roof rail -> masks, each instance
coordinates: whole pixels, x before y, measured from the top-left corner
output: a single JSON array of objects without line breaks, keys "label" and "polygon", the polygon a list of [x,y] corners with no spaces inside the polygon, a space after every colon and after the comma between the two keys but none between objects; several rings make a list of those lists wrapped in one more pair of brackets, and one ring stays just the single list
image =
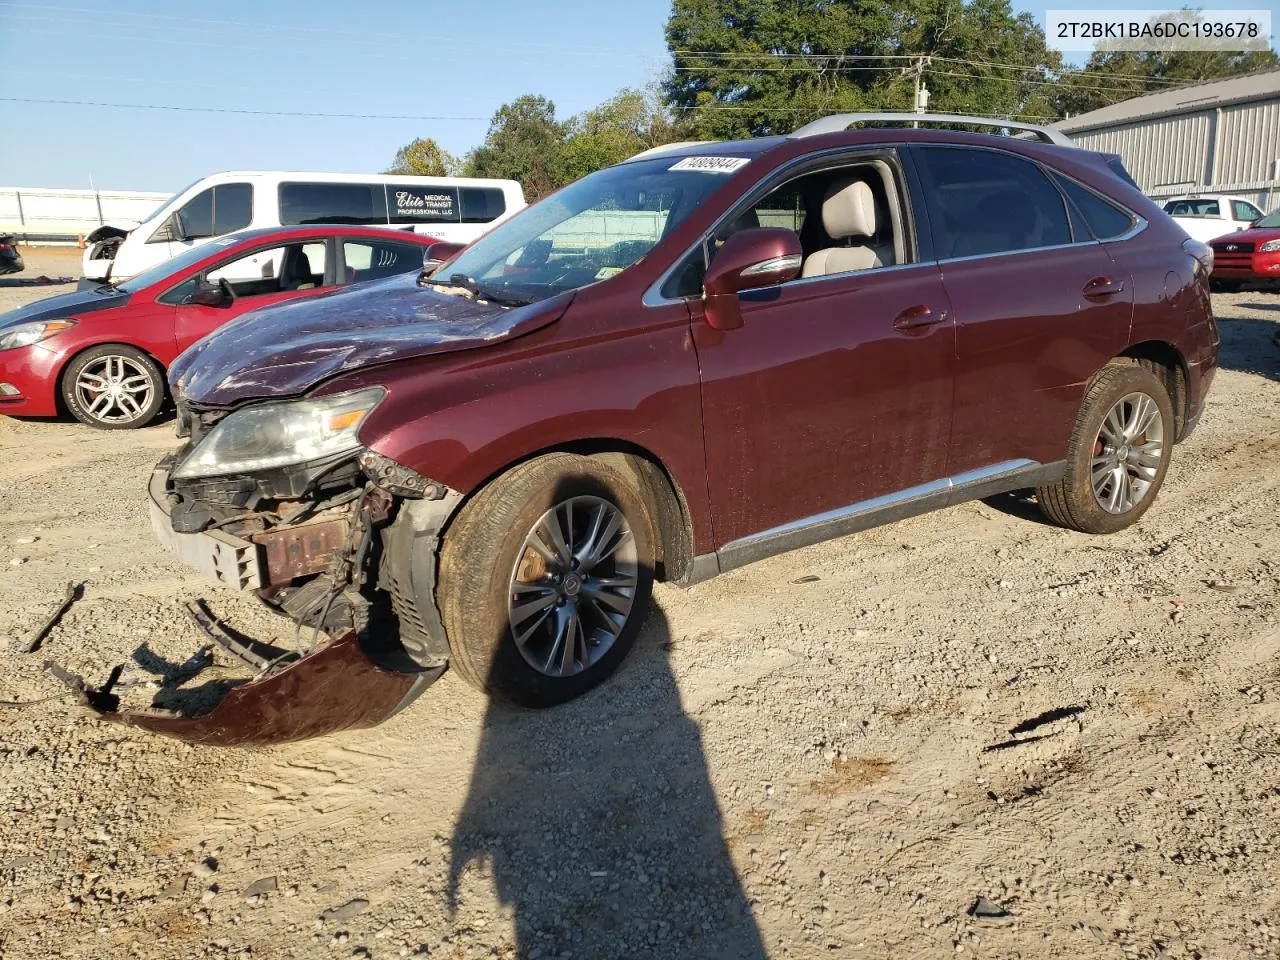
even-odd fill
[{"label": "roof rail", "polygon": [[789,138],[799,138],[845,131],[852,123],[864,123],[873,124],[889,122],[933,123],[959,123],[1030,132],[1043,142],[1065,146],[1076,146],[1075,142],[1058,130],[1044,126],[997,118],[986,118],[962,115],[897,112],[880,113],[844,113],[824,117],[807,124],[789,134]]},{"label": "roof rail", "polygon": [[712,142],[704,140],[693,140],[689,141],[683,141],[664,144],[647,149],[627,158],[624,162],[629,162],[640,159],[665,153],[687,147]]}]

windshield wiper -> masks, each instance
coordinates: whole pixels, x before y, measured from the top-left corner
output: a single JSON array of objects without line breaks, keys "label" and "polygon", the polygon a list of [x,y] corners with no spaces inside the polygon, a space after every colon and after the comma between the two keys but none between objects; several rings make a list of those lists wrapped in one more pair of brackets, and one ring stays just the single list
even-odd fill
[{"label": "windshield wiper", "polygon": [[427,278],[425,282],[439,285],[459,287],[468,291],[478,298],[497,303],[506,306],[521,306],[535,302],[533,298],[523,297],[498,290],[492,287],[478,282],[474,278],[461,273],[456,273],[445,279]]}]

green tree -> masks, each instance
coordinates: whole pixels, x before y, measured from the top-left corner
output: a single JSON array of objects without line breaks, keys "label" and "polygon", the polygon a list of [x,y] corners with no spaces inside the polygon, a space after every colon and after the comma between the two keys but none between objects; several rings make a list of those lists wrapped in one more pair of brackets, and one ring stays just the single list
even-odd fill
[{"label": "green tree", "polygon": [[670,116],[661,100],[661,93],[656,86],[645,90],[626,88],[599,106],[572,119],[568,126],[568,138],[562,151],[561,182],[568,183],[596,170],[619,162],[639,152],[678,139]]},{"label": "green tree", "polygon": [[529,199],[536,199],[562,184],[562,158],[567,132],[566,125],[556,120],[554,103],[541,96],[525,95],[499,108],[492,117],[485,141],[468,156],[464,165],[465,175],[518,180],[522,184]]},{"label": "green tree", "polygon": [[692,136],[721,138],[784,133],[816,117],[842,111],[876,110],[911,111],[918,72],[932,93],[931,109],[949,112],[973,111],[988,116],[1048,116],[1054,71],[1062,65],[1060,55],[1047,49],[1043,32],[1029,14],[1014,15],[1008,0],[790,0],[676,0],[665,32],[674,63],[665,93],[681,127]]},{"label": "green tree", "polygon": [[391,174],[421,176],[454,176],[460,171],[461,163],[457,157],[440,147],[433,138],[418,138],[398,149],[392,164],[385,172]]}]

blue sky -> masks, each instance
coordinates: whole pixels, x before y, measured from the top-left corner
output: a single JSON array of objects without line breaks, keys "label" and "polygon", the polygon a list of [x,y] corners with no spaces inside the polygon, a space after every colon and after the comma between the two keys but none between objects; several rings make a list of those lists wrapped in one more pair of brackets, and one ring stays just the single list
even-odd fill
[{"label": "blue sky", "polygon": [[[667,58],[663,32],[671,0],[542,0],[475,0],[447,5],[395,0],[363,5],[347,0],[224,0],[217,4],[147,0],[0,0],[0,186],[85,187],[172,191],[210,172],[228,169],[301,169],[360,172],[385,169],[398,146],[417,136],[430,136],[461,154],[481,140],[496,107],[526,92],[552,98],[562,118],[591,107],[624,86],[639,86],[657,75]],[[3,97],[252,110],[474,119],[326,119],[10,102]],[[1096,0],[1054,0],[1053,8],[1105,6]],[[1202,6],[1235,8],[1257,5],[1257,0],[1223,0]],[[1044,6],[1018,6],[1042,17]]]}]

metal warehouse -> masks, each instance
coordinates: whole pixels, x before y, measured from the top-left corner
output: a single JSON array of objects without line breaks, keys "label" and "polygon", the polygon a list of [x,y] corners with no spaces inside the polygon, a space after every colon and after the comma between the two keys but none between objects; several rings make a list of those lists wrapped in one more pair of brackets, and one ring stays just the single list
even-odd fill
[{"label": "metal warehouse", "polygon": [[1061,121],[1054,125],[1086,148],[1120,154],[1139,186],[1152,197],[1171,196],[1199,189],[1236,194],[1251,200],[1268,212],[1280,205],[1280,71],[1270,71],[1173,89],[1125,101]]}]

